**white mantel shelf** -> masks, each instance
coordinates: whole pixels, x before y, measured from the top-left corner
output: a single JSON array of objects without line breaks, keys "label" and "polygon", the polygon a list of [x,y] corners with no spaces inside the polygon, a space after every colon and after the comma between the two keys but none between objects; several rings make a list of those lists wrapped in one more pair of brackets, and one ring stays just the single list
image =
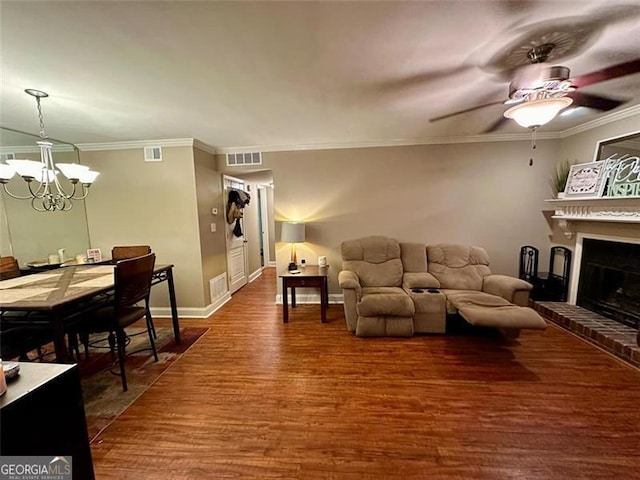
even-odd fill
[{"label": "white mantel shelf", "polygon": [[599,222],[640,223],[640,197],[630,197],[608,198],[598,197],[600,198],[572,198],[552,199],[544,200],[553,206],[555,212],[552,218],[558,220],[558,224],[567,238],[572,238],[575,232],[572,222],[576,221]]}]

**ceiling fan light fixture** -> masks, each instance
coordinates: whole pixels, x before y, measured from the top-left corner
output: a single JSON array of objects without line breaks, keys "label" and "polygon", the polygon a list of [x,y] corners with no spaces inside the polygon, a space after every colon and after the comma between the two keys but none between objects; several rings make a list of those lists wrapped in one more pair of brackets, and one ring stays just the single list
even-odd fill
[{"label": "ceiling fan light fixture", "polygon": [[504,117],[515,120],[521,126],[527,128],[536,128],[545,124],[553,120],[560,111],[572,104],[573,100],[568,97],[558,97],[554,98],[547,98],[528,101],[512,107],[504,112]]}]

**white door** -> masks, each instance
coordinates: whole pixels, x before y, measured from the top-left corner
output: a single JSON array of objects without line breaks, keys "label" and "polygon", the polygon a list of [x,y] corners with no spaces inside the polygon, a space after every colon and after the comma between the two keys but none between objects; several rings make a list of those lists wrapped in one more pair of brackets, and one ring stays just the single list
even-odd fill
[{"label": "white door", "polygon": [[[225,229],[226,237],[229,292],[232,294],[248,282],[246,246],[247,241],[244,235],[244,229],[243,220],[240,219],[241,230],[243,234],[238,237],[233,233],[236,222],[229,224],[226,220],[225,214]],[[231,188],[245,191],[245,184],[243,180],[232,177],[224,176],[225,194],[225,208],[228,201],[228,193]]]}]

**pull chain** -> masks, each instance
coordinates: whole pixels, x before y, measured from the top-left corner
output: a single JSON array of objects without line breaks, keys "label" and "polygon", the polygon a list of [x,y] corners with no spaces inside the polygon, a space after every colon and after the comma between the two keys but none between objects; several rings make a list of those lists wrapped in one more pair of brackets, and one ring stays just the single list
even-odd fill
[{"label": "pull chain", "polygon": [[529,162],[529,166],[532,166],[534,161],[534,155],[536,147],[536,135],[537,127],[533,127],[532,130],[531,152],[531,156]]}]

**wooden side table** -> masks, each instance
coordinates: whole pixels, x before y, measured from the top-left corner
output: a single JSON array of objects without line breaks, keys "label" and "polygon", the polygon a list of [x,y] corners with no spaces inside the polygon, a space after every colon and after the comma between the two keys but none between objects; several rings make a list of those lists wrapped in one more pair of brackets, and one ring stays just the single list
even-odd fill
[{"label": "wooden side table", "polygon": [[326,310],[328,307],[328,270],[329,266],[323,267],[310,265],[299,269],[300,273],[294,274],[288,271],[281,274],[282,282],[283,318],[284,323],[288,323],[288,289],[291,288],[292,308],[295,308],[296,304],[295,290],[297,287],[302,288],[317,288],[320,290],[321,304],[321,322],[326,324]]}]

